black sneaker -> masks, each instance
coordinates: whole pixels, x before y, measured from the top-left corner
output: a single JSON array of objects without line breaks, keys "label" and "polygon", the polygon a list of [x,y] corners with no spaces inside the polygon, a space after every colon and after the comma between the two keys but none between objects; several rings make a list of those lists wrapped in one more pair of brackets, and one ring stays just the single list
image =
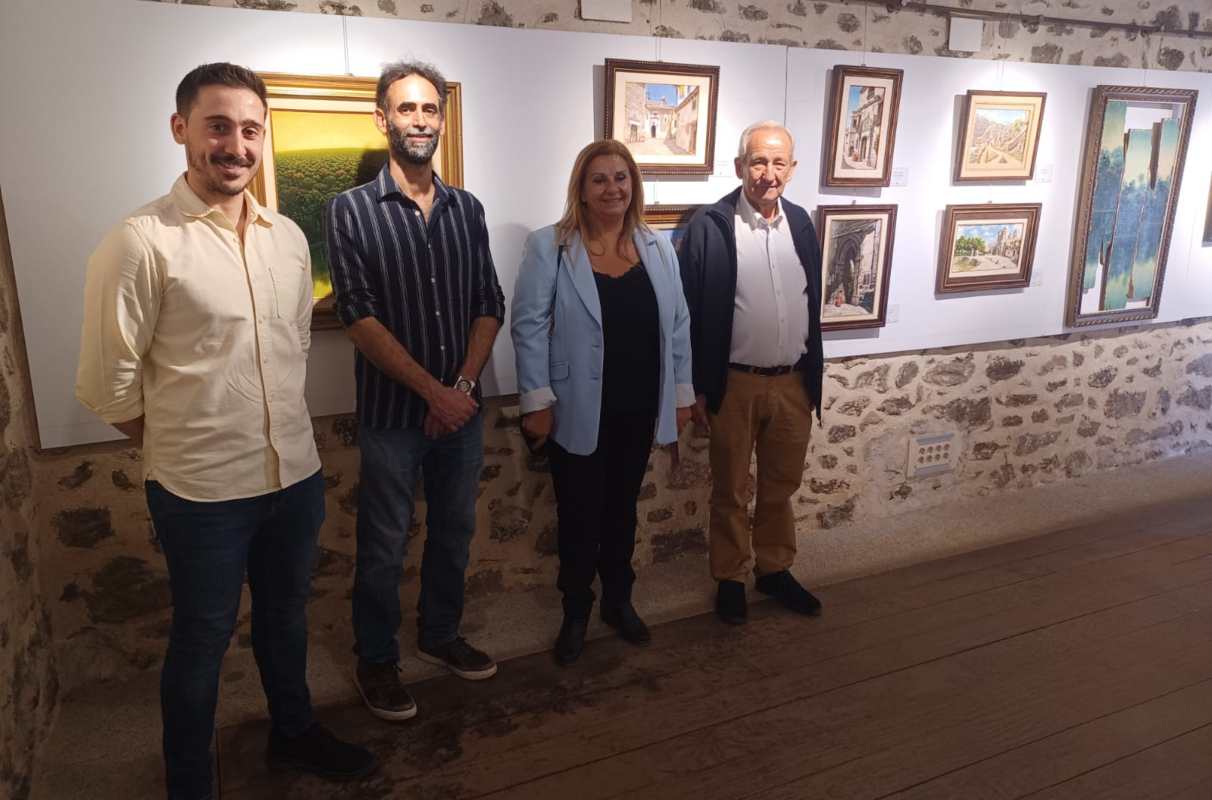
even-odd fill
[{"label": "black sneaker", "polygon": [[354,780],[370,774],[378,765],[376,757],[366,748],[340,740],[321,724],[313,723],[305,732],[295,737],[288,738],[271,729],[268,742],[266,758],[268,767],[275,770],[289,769],[308,772],[331,780]]},{"label": "black sneaker", "polygon": [[786,607],[798,613],[813,616],[820,616],[822,604],[814,595],[798,583],[788,570],[758,576],[754,585],[757,590],[773,597]]},{"label": "black sneaker", "polygon": [[650,631],[630,602],[614,607],[603,605],[600,610],[600,617],[604,623],[616,629],[623,639],[633,644],[644,646],[650,643],[651,639]]},{"label": "black sneaker", "polygon": [[747,611],[746,588],[743,582],[729,580],[720,580],[718,586],[715,610],[720,620],[733,625],[744,625],[747,621]]},{"label": "black sneaker", "polygon": [[489,678],[496,674],[497,666],[490,656],[467,643],[461,636],[438,648],[426,649],[418,646],[417,656],[421,661],[444,666],[459,677],[469,680],[481,680]]},{"label": "black sneaker", "polygon": [[366,706],[375,716],[385,720],[395,722],[410,719],[417,714],[417,706],[400,679],[396,663],[370,663],[359,660],[355,674],[355,684]]}]

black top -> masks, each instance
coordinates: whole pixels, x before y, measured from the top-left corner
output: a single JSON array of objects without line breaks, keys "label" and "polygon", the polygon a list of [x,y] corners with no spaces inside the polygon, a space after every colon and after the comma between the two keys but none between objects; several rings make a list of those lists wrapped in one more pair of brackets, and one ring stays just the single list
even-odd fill
[{"label": "black top", "polygon": [[613,277],[594,272],[599,295],[605,344],[603,384],[602,415],[645,414],[655,418],[659,400],[660,366],[660,327],[657,299],[646,270],[640,262],[619,277]]},{"label": "black top", "polygon": [[[679,265],[691,323],[691,347],[695,393],[705,395],[708,409],[718,413],[726,389],[738,268],[735,240],[736,207],[741,193],[739,188],[714,204],[701,207],[688,223],[678,248]],[[805,209],[784,199],[780,203],[789,225],[795,251],[806,276],[805,302],[808,306],[810,329],[806,343],[807,351],[796,366],[819,418],[823,404],[823,352],[820,323],[821,299],[821,255],[817,234]]]},{"label": "black top", "polygon": [[[336,195],[325,208],[324,227],[337,314],[346,327],[365,317],[374,317],[388,329],[416,361],[443,384],[451,386],[467,353],[472,323],[478,317],[504,318],[505,306],[489,248],[483,208],[474,196],[434,178],[436,196],[427,221],[414,201],[402,194],[387,164],[373,181]],[[375,429],[421,428],[428,407],[420,397],[385,375],[358,351],[355,364],[358,420]]]}]

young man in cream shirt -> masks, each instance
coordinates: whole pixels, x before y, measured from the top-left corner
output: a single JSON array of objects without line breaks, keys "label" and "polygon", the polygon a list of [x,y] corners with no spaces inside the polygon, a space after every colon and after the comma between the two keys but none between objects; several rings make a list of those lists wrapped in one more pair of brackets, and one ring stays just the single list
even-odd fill
[{"label": "young man in cream shirt", "polygon": [[376,762],[368,750],[340,741],[313,720],[306,678],[307,631],[305,609],[318,534],[324,515],[323,481],[303,392],[310,335],[312,288],[308,243],[294,222],[258,204],[246,188],[260,165],[267,116],[266,89],[258,76],[243,67],[221,63],[196,67],[179,84],[171,127],[174,140],[185,147],[188,168],[167,194],[132,214],[110,231],[88,262],[77,399],[143,448],[147,501],[169,571],[174,607],[171,636],[161,678],[164,756],[169,800],[203,800],[213,797],[210,750],[221,663],[236,624],[242,585],[247,574],[252,597],[252,642],[273,722],[266,755],[270,766],[302,769],[338,780],[369,774]]}]

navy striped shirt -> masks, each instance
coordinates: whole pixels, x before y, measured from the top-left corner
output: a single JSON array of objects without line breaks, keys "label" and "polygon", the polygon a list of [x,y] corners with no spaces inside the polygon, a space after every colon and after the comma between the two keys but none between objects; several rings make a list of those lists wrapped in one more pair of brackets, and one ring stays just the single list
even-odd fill
[{"label": "navy striped shirt", "polygon": [[[435,196],[428,222],[415,202],[402,193],[389,171],[390,161],[373,181],[341,193],[330,200],[323,218],[337,314],[345,326],[371,315],[387,328],[420,365],[446,386],[453,383],[466,355],[472,322],[479,317],[504,318],[504,300],[491,255],[482,204],[468,192],[447,186],[434,176]],[[358,419],[376,430],[421,427],[428,408],[422,398],[384,374],[358,351],[355,364]]]}]

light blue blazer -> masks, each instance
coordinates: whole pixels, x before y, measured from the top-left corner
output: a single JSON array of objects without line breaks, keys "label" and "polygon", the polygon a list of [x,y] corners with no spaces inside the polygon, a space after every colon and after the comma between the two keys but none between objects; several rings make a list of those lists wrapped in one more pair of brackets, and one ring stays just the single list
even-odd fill
[{"label": "light blue blazer", "polygon": [[[522,414],[552,406],[554,419],[551,438],[571,454],[588,455],[596,451],[601,410],[604,342],[599,295],[588,254],[577,235],[560,251],[554,225],[528,235],[513,297],[511,330],[515,351]],[[669,240],[648,230],[635,230],[634,243],[656,294],[661,334],[661,370],[656,443],[667,444],[677,440],[676,408],[694,405],[688,313],[676,255]]]}]

